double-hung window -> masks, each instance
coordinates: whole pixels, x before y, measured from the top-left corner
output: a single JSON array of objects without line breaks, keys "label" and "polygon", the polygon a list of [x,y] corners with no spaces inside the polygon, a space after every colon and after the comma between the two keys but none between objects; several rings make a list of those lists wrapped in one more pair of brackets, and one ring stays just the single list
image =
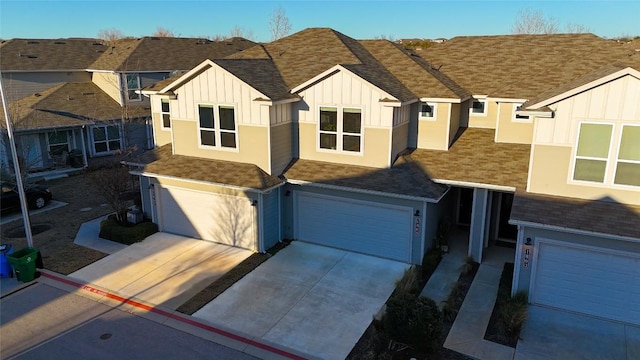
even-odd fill
[{"label": "double-hung window", "polygon": [[319,146],[321,149],[334,150],[348,152],[361,152],[362,136],[362,114],[361,109],[354,108],[320,107],[319,135]]},{"label": "double-hung window", "polygon": [[636,125],[624,125],[622,128],[621,138],[616,161],[616,170],[614,179],[614,183],[620,185],[640,186],[640,126]]},{"label": "double-hung window", "polygon": [[121,141],[120,130],[118,125],[99,125],[92,128],[93,150],[94,154],[112,153],[116,151],[121,149]]},{"label": "double-hung window", "polygon": [[224,148],[237,148],[237,130],[235,118],[235,108],[232,106],[218,105],[220,106],[201,104],[199,107],[199,123],[200,145],[205,146]]},{"label": "double-hung window", "polygon": [[142,100],[141,94],[137,92],[141,89],[141,82],[139,74],[127,74],[126,77],[127,95],[127,99],[131,101],[138,101]]},{"label": "double-hung window", "polygon": [[432,103],[421,103],[420,108],[419,117],[423,119],[435,119],[436,115],[436,104]]},{"label": "double-hung window", "polygon": [[69,139],[67,131],[55,131],[48,133],[48,148],[50,156],[56,156],[61,155],[65,152],[69,153]]},{"label": "double-hung window", "polygon": [[613,124],[585,123],[580,125],[576,154],[573,179],[577,180],[604,183],[608,161],[613,128]]},{"label": "double-hung window", "polygon": [[171,127],[170,116],[170,110],[169,99],[161,99],[161,107],[162,127],[165,128],[169,128]]}]

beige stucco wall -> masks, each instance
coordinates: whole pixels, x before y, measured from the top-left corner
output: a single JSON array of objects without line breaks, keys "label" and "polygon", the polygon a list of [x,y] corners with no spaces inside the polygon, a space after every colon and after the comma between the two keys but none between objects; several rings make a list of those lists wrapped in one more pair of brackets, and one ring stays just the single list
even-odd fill
[{"label": "beige stucco wall", "polygon": [[[495,129],[498,113],[498,104],[494,101],[488,99],[486,103],[487,109],[486,115],[481,115],[469,113],[468,127],[475,128],[486,128]],[[470,107],[472,102],[469,102]]]},{"label": "beige stucco wall", "polygon": [[122,106],[121,99],[120,90],[118,78],[118,74],[111,73],[93,72],[92,75],[92,82],[98,86],[102,90]]},{"label": "beige stucco wall", "polygon": [[316,124],[304,123],[299,123],[300,151],[300,158],[304,159],[367,166],[383,168],[390,166],[390,149],[391,129],[364,127],[363,136],[363,152],[351,154],[322,149],[318,149],[318,132]]},{"label": "beige stucco wall", "polygon": [[502,102],[498,104],[500,109],[498,119],[498,125],[496,129],[496,142],[512,143],[527,144],[531,144],[533,135],[533,120],[525,121],[514,121],[514,108],[518,104]]},{"label": "beige stucco wall", "polygon": [[432,120],[422,119],[418,118],[418,148],[441,150],[448,150],[449,140],[448,134],[450,126],[449,121],[450,118],[449,103],[438,103],[436,111],[436,119]]},{"label": "beige stucco wall", "polygon": [[606,197],[610,197],[622,203],[640,205],[640,192],[636,189],[606,186],[601,184],[576,184],[570,182],[571,172],[572,147],[567,146],[535,145],[532,148],[532,162],[530,166],[530,171],[529,192],[586,199],[598,199]]},{"label": "beige stucco wall", "polygon": [[270,172],[268,145],[269,132],[267,127],[254,126],[248,125],[238,125],[237,140],[238,149],[219,149],[199,146],[197,122],[193,121],[187,121],[172,119],[173,143],[173,148],[174,154],[222,160],[255,164],[265,171]]}]

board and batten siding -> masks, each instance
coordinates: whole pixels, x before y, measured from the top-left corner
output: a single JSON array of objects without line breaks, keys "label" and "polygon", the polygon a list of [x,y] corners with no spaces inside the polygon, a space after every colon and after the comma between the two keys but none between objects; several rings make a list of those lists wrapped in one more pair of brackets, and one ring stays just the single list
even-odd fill
[{"label": "board and batten siding", "polygon": [[7,97],[7,101],[11,102],[43,91],[57,85],[68,82],[86,82],[91,81],[91,75],[86,72],[68,72],[55,72],[33,73],[26,72],[22,73],[18,73],[6,72],[2,74]]},{"label": "board and batten siding", "polygon": [[[305,159],[377,167],[390,167],[391,133],[394,122],[394,107],[379,100],[393,97],[360,78],[346,71],[338,71],[332,75],[298,92],[304,101],[294,105],[294,119],[298,121],[299,147],[299,157]],[[352,154],[328,151],[319,151],[318,146],[319,137],[318,132],[319,112],[320,106],[328,106],[354,108],[362,109],[363,149],[362,153]],[[398,117],[398,123],[402,117]]]},{"label": "board and batten siding", "polygon": [[[626,76],[549,105],[555,114],[554,118],[535,118],[530,172],[529,191],[539,193],[587,199],[599,199],[605,197],[610,197],[624,203],[640,205],[640,191],[636,188],[610,185],[598,183],[573,182],[571,178],[574,154],[580,122],[599,122],[610,123],[614,125],[612,140],[616,144],[620,137],[620,132],[623,124],[640,124],[640,80],[631,76]],[[610,150],[610,162],[616,157],[617,149]]]}]

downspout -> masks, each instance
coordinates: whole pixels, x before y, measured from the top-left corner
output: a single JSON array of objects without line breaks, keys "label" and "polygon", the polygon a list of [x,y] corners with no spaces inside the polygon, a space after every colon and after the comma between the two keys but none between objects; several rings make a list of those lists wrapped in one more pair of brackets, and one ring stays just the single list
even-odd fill
[{"label": "downspout", "polygon": [[258,213],[258,252],[262,253],[266,252],[265,248],[264,239],[263,218],[264,208],[264,194],[259,192],[258,199],[257,209]]},{"label": "downspout", "polygon": [[86,125],[82,125],[81,132],[81,142],[82,148],[83,162],[84,168],[87,168],[88,167],[88,163],[86,151],[87,151],[86,147],[85,138],[85,131]]}]

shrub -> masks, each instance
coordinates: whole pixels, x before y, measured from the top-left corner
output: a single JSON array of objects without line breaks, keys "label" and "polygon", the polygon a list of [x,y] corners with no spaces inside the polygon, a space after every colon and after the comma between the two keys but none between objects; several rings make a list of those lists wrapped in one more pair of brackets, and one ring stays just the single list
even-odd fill
[{"label": "shrub", "polygon": [[387,303],[387,309],[383,319],[384,329],[387,335],[393,340],[408,345],[419,351],[423,351],[431,353],[436,352],[440,346],[442,333],[442,315],[435,302],[431,299],[423,297],[418,298],[409,294],[401,294],[391,298]]},{"label": "shrub", "polygon": [[402,278],[396,282],[396,287],[395,294],[411,294],[417,296],[421,290],[420,287],[420,280],[418,272],[415,267],[411,267],[405,270]]},{"label": "shrub", "polygon": [[527,294],[521,291],[515,294],[515,296],[506,299],[501,302],[501,309],[499,317],[499,322],[501,331],[509,343],[515,345],[519,339],[519,336],[527,316]]},{"label": "shrub", "polygon": [[121,224],[112,215],[110,217],[100,223],[100,230],[99,237],[124,244],[129,245],[143,240],[147,237],[157,232],[159,227],[156,224],[149,221],[144,221],[138,224]]},{"label": "shrub", "polygon": [[423,258],[422,265],[422,270],[423,278],[428,279],[437,267],[442,257],[440,249],[436,248],[432,248]]}]

